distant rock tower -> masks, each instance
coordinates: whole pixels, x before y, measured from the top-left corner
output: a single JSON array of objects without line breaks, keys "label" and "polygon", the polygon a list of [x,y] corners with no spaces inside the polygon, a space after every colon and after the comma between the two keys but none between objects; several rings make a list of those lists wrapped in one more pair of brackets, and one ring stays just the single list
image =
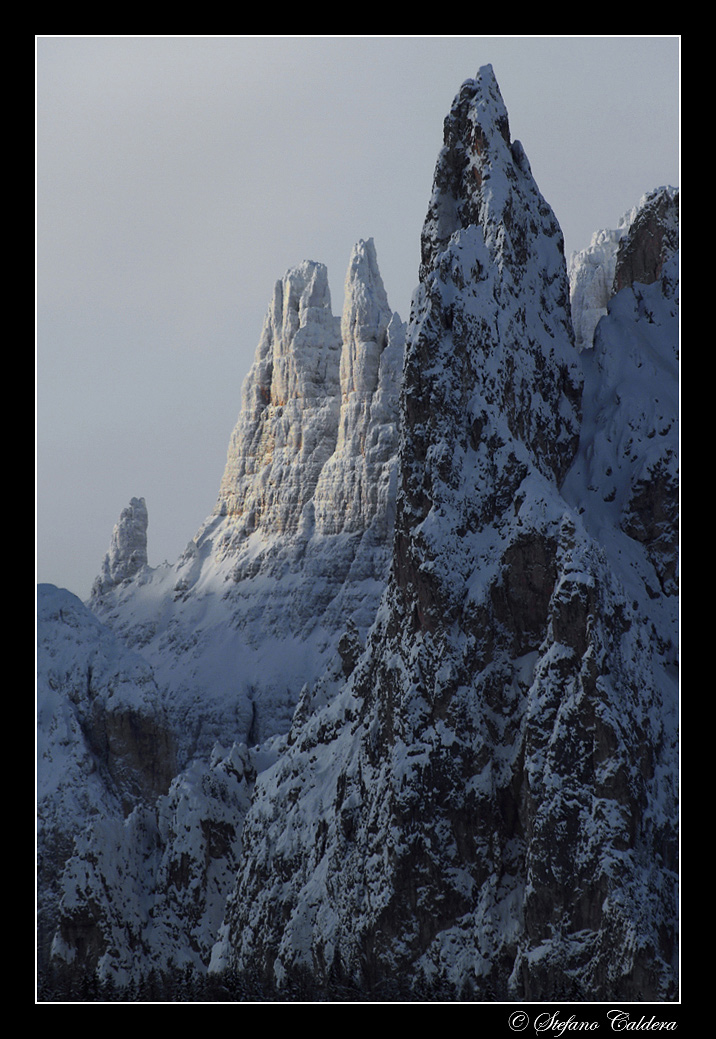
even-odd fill
[{"label": "distant rock tower", "polygon": [[109,549],[104,559],[100,573],[95,580],[92,590],[93,599],[110,589],[136,576],[147,563],[147,542],[148,514],[145,498],[132,498],[128,506],[123,510],[117,523],[114,528]]}]

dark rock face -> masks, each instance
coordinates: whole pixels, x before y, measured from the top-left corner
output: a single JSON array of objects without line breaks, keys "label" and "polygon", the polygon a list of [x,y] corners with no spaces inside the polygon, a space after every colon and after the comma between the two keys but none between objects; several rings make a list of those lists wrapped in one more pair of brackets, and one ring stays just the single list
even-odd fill
[{"label": "dark rock face", "polygon": [[675,453],[669,452],[657,459],[647,473],[634,484],[632,496],[627,504],[622,522],[622,529],[632,538],[644,545],[657,574],[662,591],[667,595],[676,595],[678,591],[678,536],[679,532],[678,503],[679,485]]},{"label": "dark rock face", "polygon": [[[462,87],[450,114],[423,236],[423,260],[409,328],[404,371],[398,505],[391,577],[366,646],[346,682],[344,665],[302,701],[282,756],[259,778],[244,830],[243,864],[213,964],[254,971],[276,992],[308,975],[318,987],[339,982],[378,997],[393,987],[416,998],[563,999],[673,999],[676,903],[675,700],[672,630],[645,590],[651,565],[643,540],[630,538],[634,575],[619,562],[619,523],[586,524],[583,500],[567,501],[560,488],[579,460],[581,373],[573,346],[561,236],[553,215],[536,188],[520,145],[510,141],[507,117],[490,67]],[[640,515],[638,492],[628,515]]]},{"label": "dark rock face", "polygon": [[665,264],[679,249],[679,192],[672,189],[662,188],[654,191],[646,198],[626,236],[620,241],[617,254],[614,284],[615,293],[638,282],[647,286],[661,278]]},{"label": "dark rock face", "polygon": [[150,802],[166,792],[176,772],[176,741],[167,726],[166,720],[137,710],[107,711],[105,704],[96,704],[90,712],[84,727],[84,733],[87,745],[97,762],[98,768],[106,775],[108,785],[119,793],[126,816],[137,803]]}]

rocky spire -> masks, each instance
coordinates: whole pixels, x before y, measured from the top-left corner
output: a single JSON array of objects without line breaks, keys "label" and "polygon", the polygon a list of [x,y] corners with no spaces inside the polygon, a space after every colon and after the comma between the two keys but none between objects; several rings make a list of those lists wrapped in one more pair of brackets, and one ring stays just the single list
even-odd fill
[{"label": "rocky spire", "polygon": [[[235,578],[241,579],[248,573],[242,563],[251,535],[258,534],[267,542],[265,550],[280,570],[287,558],[275,539],[279,535],[304,567],[306,546],[315,534],[360,536],[369,531],[374,545],[360,554],[368,572],[382,571],[389,548],[394,516],[399,380],[403,357],[404,325],[390,307],[378,266],[374,241],[358,241],[351,255],[346,276],[342,317],[333,317],[325,266],[308,262],[291,271],[276,286],[252,368],[244,384],[241,413],[232,437],[216,511],[224,526],[218,539],[215,524],[209,524],[218,556],[233,561]],[[325,580],[342,582],[356,555],[357,546],[346,543],[343,562],[334,561]],[[257,547],[249,550],[251,573],[257,572]]]},{"label": "rocky spire", "polygon": [[505,230],[503,218],[509,211],[505,172],[516,164],[527,166],[526,157],[518,144],[512,149],[508,116],[492,69],[489,65],[480,69],[476,78],[464,82],[444,123],[444,144],[438,158],[434,175],[432,195],[422,233],[420,280],[424,280],[434,269],[438,256],[446,249],[453,234],[473,225],[491,229],[490,233],[502,236]]},{"label": "rocky spire", "polygon": [[[456,560],[463,558],[465,580],[474,565],[469,535],[498,520],[514,505],[519,486],[527,476],[539,474],[554,485],[561,481],[575,452],[579,434],[581,378],[574,349],[562,235],[553,213],[539,192],[521,145],[510,140],[508,117],[490,65],[462,87],[445,122],[445,143],[437,162],[432,196],[422,235],[422,262],[404,369],[402,465],[395,574],[401,586],[413,588],[415,608],[425,624],[429,600],[436,617],[444,615],[446,599],[436,586],[444,557],[443,591],[458,604],[463,596],[455,576]],[[435,517],[450,518],[435,527]]]},{"label": "rocky spire", "polygon": [[333,317],[326,266],[308,261],[289,271],[275,286],[253,365],[244,383],[240,416],[231,439],[215,513],[233,519],[233,530],[227,549],[261,526],[270,533],[291,535],[297,531],[303,509],[311,499],[321,469],[335,448],[339,405],[340,319]]},{"label": "rocky spire", "polygon": [[359,241],[353,249],[346,274],[344,303],[341,321],[342,350],[340,371],[341,381],[341,391],[344,398],[353,393],[372,394],[377,386],[380,357],[386,342],[387,329],[393,315],[378,267],[373,239]]},{"label": "rocky spire", "polygon": [[397,467],[399,382],[402,369],[405,329],[398,315],[391,310],[378,266],[373,239],[359,241],[354,248],[348,266],[341,323],[342,345],[340,367],[341,402],[335,451],[323,469],[316,488],[315,513],[317,531],[323,534],[371,532],[376,541],[382,544],[381,555],[388,555],[394,519],[395,477]]},{"label": "rocky spire", "polygon": [[321,533],[357,532],[369,527],[379,511],[385,518],[388,508],[381,471],[397,454],[397,405],[404,336],[402,321],[391,310],[379,270],[373,239],[359,241],[352,252],[346,276],[342,318],[333,317],[325,266],[305,262],[276,285],[253,366],[245,382],[241,414],[231,440],[216,512],[232,520],[231,535],[224,539],[222,552],[234,552],[246,536],[261,528],[269,535],[309,536],[314,522]]},{"label": "rocky spire", "polygon": [[[397,453],[397,404],[404,335],[403,322],[391,311],[379,269],[373,239],[356,243],[348,265],[342,317],[333,317],[325,266],[308,261],[287,273],[276,285],[252,368],[244,382],[241,412],[232,436],[215,515],[223,521],[219,538],[214,519],[205,526],[220,558],[237,561],[235,577],[246,574],[239,559],[253,533],[305,543],[314,534],[362,533],[376,521],[392,529],[395,483],[387,473]],[[255,571],[255,552],[250,566]]]},{"label": "rocky spire", "polygon": [[110,547],[104,559],[101,570],[93,585],[92,598],[99,596],[104,592],[135,577],[147,564],[147,540],[148,514],[145,498],[132,498],[128,506],[122,510],[118,521],[113,530]]}]

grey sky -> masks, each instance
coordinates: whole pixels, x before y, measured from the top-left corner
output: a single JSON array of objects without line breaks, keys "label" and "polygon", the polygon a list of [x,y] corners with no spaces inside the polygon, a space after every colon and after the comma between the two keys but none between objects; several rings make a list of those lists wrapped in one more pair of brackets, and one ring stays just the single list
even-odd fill
[{"label": "grey sky", "polygon": [[460,84],[491,62],[510,116],[512,136],[523,142],[536,180],[564,228],[567,253],[587,245],[593,231],[614,225],[645,191],[679,178],[679,37],[69,37],[37,37],[37,577],[86,597],[121,510],[133,495],[147,498],[150,565],[175,560],[214,505],[245,374],[250,366],[274,283],[290,266],[309,258],[328,265],[334,313],[341,313],[345,270],[354,241],[373,236],[390,303],[406,319],[417,276],[419,241],[445,116]]}]

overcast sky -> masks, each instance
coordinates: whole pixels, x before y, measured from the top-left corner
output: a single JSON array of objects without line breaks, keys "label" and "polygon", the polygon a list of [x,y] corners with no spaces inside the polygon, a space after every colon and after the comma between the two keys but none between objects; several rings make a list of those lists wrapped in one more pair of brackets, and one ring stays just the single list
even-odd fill
[{"label": "overcast sky", "polygon": [[523,143],[539,187],[561,222],[568,253],[587,246],[594,230],[614,226],[648,189],[679,182],[679,37],[448,37],[36,36],[37,128],[37,326],[36,330],[37,444],[37,577],[87,597],[120,512],[133,496],[145,496],[149,512],[149,563],[174,562],[214,506],[246,373],[250,367],[274,284],[288,268],[308,258],[328,265],[334,314],[342,308],[344,278],[352,246],[360,238],[373,237],[390,304],[406,319],[417,278],[420,238],[445,116],[462,82],[490,62],[509,113],[512,136]]}]

